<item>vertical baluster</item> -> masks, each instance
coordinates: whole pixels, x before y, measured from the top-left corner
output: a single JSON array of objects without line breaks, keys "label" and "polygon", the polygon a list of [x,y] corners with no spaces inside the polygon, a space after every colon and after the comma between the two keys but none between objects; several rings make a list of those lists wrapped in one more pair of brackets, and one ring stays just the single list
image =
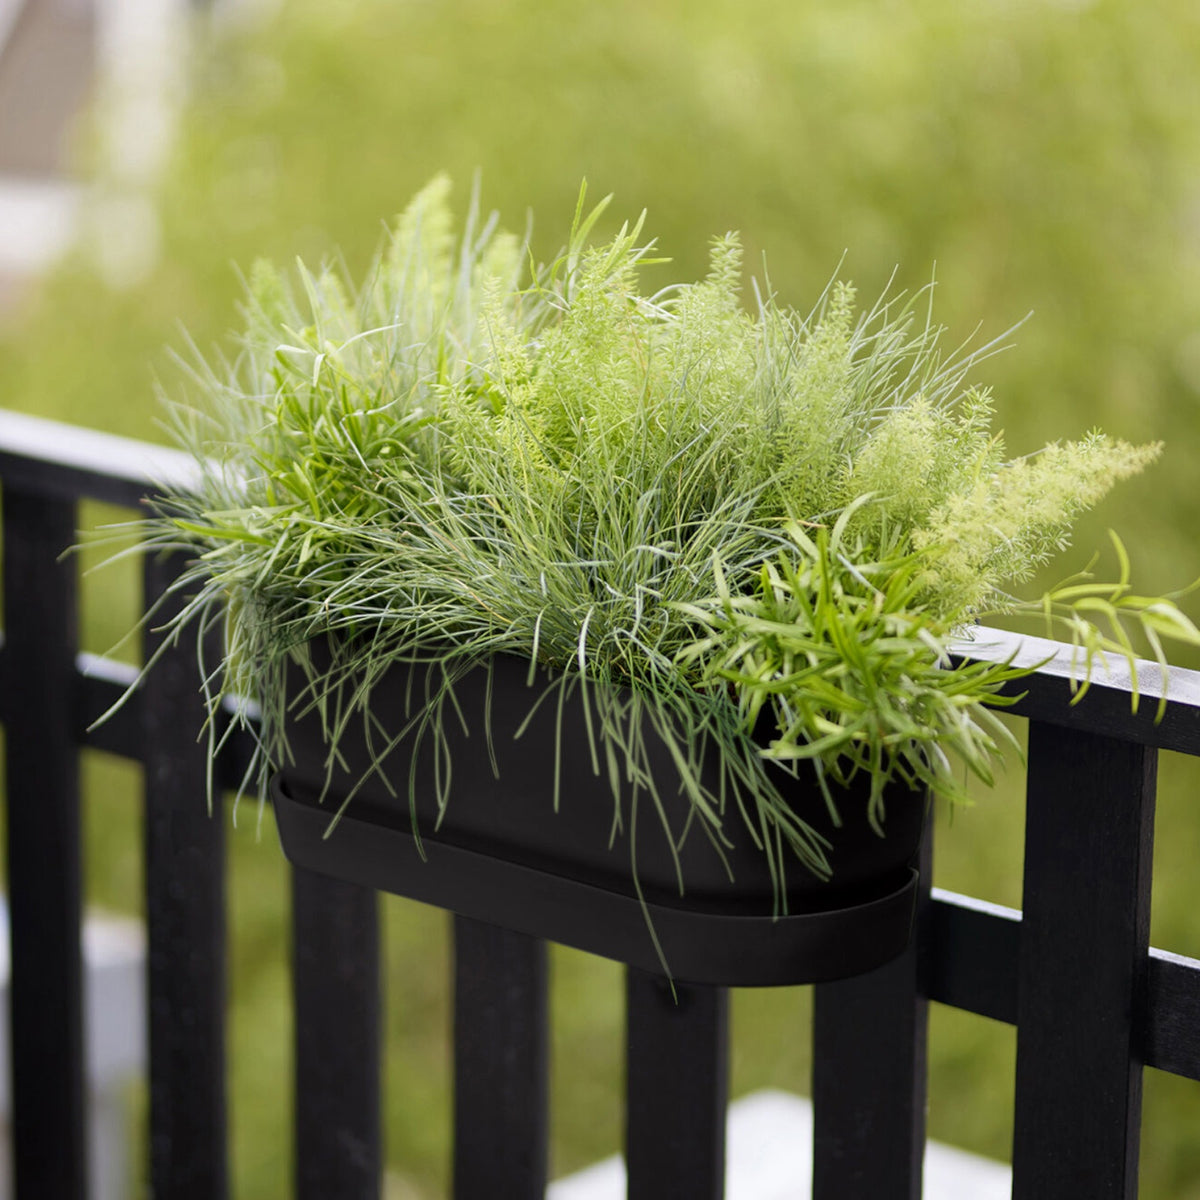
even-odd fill
[{"label": "vertical baluster", "polygon": [[725,1181],[725,1127],[728,1092],[728,991],[722,988],[676,983],[674,996],[667,980],[630,968],[627,972],[626,1151],[628,1174],[628,1200],[722,1200]]},{"label": "vertical baluster", "polygon": [[493,1200],[497,1197],[541,1197],[545,1191],[547,1171],[548,1091],[548,974],[545,942],[474,920],[455,917],[454,1106],[453,1194],[456,1200]]},{"label": "vertical baluster", "polygon": [[8,819],[8,877],[11,930],[11,1022],[14,1174],[17,1196],[24,1200],[80,1200],[86,1193],[80,919],[81,881],[78,761],[75,740],[77,601],[76,562],[57,558],[75,539],[75,504],[36,497],[5,486],[3,492],[4,584],[9,693],[6,699],[6,768]]},{"label": "vertical baluster", "polygon": [[[145,776],[145,840],[149,995],[150,1155],[152,1194],[177,1200],[221,1200],[227,1193],[225,1058],[225,901],[224,818],[220,804],[210,817],[207,806],[204,744],[197,741],[204,718],[193,636],[168,649],[145,680],[142,698]],[[162,596],[181,567],[181,558],[148,557],[144,569],[145,602],[149,608]],[[179,605],[173,596],[159,609],[153,625],[160,625]],[[162,636],[148,629],[144,652],[152,654]]]},{"label": "vertical baluster", "polygon": [[812,1092],[814,1108],[813,1200],[921,1200],[927,1085],[927,1002],[922,984],[921,962],[932,867],[932,813],[922,843],[916,922],[911,947],[895,961],[864,975],[815,987],[814,992]]},{"label": "vertical baluster", "polygon": [[376,892],[293,867],[292,886],[295,1035],[296,1193],[298,1200],[377,1200],[381,1193],[383,1167],[381,1121],[381,991],[378,902]]},{"label": "vertical baluster", "polygon": [[1096,735],[1033,722],[1030,731],[1023,916],[1021,933],[1013,1197],[1086,1196],[1091,1200],[1136,1197],[1142,1068],[1136,1035],[1146,980],[1157,751]]}]

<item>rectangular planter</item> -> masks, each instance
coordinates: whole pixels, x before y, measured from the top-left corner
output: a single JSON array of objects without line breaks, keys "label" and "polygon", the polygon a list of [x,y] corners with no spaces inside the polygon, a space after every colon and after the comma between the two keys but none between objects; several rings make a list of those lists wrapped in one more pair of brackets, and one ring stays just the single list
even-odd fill
[{"label": "rectangular planter", "polygon": [[[799,815],[831,841],[832,880],[820,881],[794,858],[786,874],[786,913],[778,913],[778,893],[764,852],[755,845],[732,797],[726,803],[719,852],[681,791],[675,759],[652,727],[643,729],[649,767],[662,802],[661,816],[646,790],[622,784],[620,827],[602,748],[596,775],[587,719],[577,690],[559,707],[553,695],[529,715],[548,682],[544,673],[528,686],[528,661],[500,655],[457,680],[444,722],[445,749],[452,771],[447,805],[439,814],[434,738],[401,740],[372,774],[369,744],[379,747],[410,721],[431,684],[425,667],[395,664],[371,693],[372,734],[361,719],[352,720],[338,746],[342,762],[330,773],[320,717],[301,703],[288,728],[293,758],[276,776],[273,792],[283,847],[291,861],[325,874],[410,897],[653,970],[665,960],[674,976],[692,982],[748,986],[821,981],[869,970],[903,951],[909,937],[915,892],[913,868],[926,806],[925,798],[902,789],[887,794],[887,837],[880,838],[867,823],[867,782],[840,797],[841,828],[834,828],[815,780],[780,778]],[[329,826],[343,799],[362,781],[332,832]],[[705,759],[705,781],[717,791],[716,764]],[[302,691],[303,675],[295,668],[288,695]],[[559,805],[553,809],[557,770]]]}]

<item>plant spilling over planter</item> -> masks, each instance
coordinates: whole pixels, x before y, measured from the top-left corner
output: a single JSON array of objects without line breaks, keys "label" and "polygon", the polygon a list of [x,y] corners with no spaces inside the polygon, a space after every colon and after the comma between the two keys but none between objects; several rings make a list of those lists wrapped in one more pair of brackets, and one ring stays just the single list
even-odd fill
[{"label": "plant spilling over planter", "polygon": [[[163,498],[148,525],[151,545],[194,553],[182,587],[192,596],[170,633],[224,623],[219,692],[257,699],[262,715],[259,767],[292,764],[280,800],[303,791],[323,827],[370,812],[417,847],[437,828],[455,847],[600,886],[619,860],[628,893],[651,905],[678,903],[695,858],[699,903],[734,910],[742,894],[707,899],[711,876],[749,877],[769,912],[814,904],[812,882],[855,870],[838,845],[842,827],[860,826],[867,843],[901,824],[910,832],[879,877],[891,892],[915,845],[914,821],[929,789],[960,796],[955,760],[986,781],[1006,731],[993,712],[1001,685],[1021,673],[1008,664],[950,665],[946,644],[982,615],[1037,613],[1087,652],[1132,654],[1126,628],[1138,627],[1160,658],[1162,635],[1200,643],[1200,634],[1169,600],[1131,595],[1123,549],[1115,584],[1078,576],[1035,602],[1016,600],[1008,590],[1064,546],[1074,518],[1160,452],[1095,434],[1010,459],[971,371],[996,347],[947,352],[924,293],[858,307],[852,286],[835,281],[805,315],[758,288],[744,307],[738,237],[716,238],[706,279],[642,292],[652,262],[640,221],[597,246],[582,195],[566,251],[548,267],[530,267],[526,244],[472,213],[458,237],[440,178],[415,198],[357,291],[336,271],[252,269],[237,356],[189,365],[191,394],[170,407],[176,434],[202,468],[198,490]],[[555,854],[557,824],[582,805],[597,846]],[[641,889],[638,840],[656,860]],[[524,832],[506,836],[502,800]]]}]

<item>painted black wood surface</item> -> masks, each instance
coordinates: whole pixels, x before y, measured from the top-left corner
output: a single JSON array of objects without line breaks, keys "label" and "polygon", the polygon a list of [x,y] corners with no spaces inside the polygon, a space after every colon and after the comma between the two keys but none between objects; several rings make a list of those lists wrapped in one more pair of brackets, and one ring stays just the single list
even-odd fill
[{"label": "painted black wood surface", "polygon": [[1092,733],[1050,728],[1035,721],[1030,729],[1023,913],[1019,961],[1018,1040],[1013,1167],[1015,1200],[1044,1196],[1082,1196],[1131,1200],[1137,1194],[1143,1055],[1139,1029],[1145,1010],[1156,767],[1155,750]]},{"label": "painted black wood surface", "polygon": [[5,480],[3,492],[3,578],[7,640],[4,651],[8,683],[4,699],[8,831],[7,852],[11,956],[10,1013],[13,1115],[13,1168],[17,1196],[78,1200],[86,1195],[84,1111],[81,921],[81,843],[77,746],[73,730],[76,699],[77,565],[58,556],[74,540],[76,507],[72,501],[40,497]]},{"label": "painted black wood surface", "polygon": [[896,1200],[921,1199],[926,1106],[928,1000],[923,978],[929,938],[929,881],[932,871],[932,829],[927,829],[921,848],[920,870],[922,879],[917,908],[917,934],[906,952],[889,964],[855,978],[819,985],[814,991],[812,1093],[814,1110],[813,1200],[864,1200],[885,1195]]},{"label": "painted black wood surface", "polygon": [[729,1066],[729,999],[725,988],[668,983],[662,976],[630,968],[626,974],[626,1100],[625,1145],[628,1175],[627,1200],[721,1200],[725,1193],[725,1129]]},{"label": "painted black wood surface", "polygon": [[486,1200],[499,1196],[542,1197],[546,1186],[548,1163],[548,972],[546,947],[543,941],[460,916],[454,920],[454,1111],[453,1200]]},{"label": "painted black wood surface", "polygon": [[297,1200],[378,1200],[381,1194],[383,1165],[381,1116],[381,982],[378,899],[374,892],[298,869],[292,869],[292,948],[295,1067],[295,1167]]},{"label": "painted black wood surface", "polygon": [[[204,718],[194,641],[164,647],[158,666],[146,679],[137,711],[144,754],[144,808],[150,1088],[150,1175],[153,1194],[188,1200],[222,1200],[228,1193],[225,1015],[226,980],[225,825],[223,810],[209,816],[206,777],[206,746],[198,737]],[[165,596],[181,564],[178,560],[149,556],[144,563],[145,604],[149,610]],[[144,650],[147,657],[160,650],[161,634],[152,629],[146,631]],[[169,594],[158,614],[164,620],[181,598]]]}]

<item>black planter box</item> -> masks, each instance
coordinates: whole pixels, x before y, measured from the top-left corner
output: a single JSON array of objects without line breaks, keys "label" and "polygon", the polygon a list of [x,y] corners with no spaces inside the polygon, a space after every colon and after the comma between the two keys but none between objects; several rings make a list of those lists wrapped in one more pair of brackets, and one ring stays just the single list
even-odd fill
[{"label": "black planter box", "polygon": [[[662,819],[646,791],[639,793],[632,855],[630,797],[622,795],[622,829],[614,835],[614,801],[606,771],[597,777],[582,707],[577,695],[566,700],[560,719],[553,698],[541,705],[517,738],[547,680],[543,675],[528,687],[528,661],[500,655],[453,685],[458,712],[448,707],[444,724],[452,773],[448,804],[438,820],[433,738],[424,738],[412,763],[412,738],[401,741],[375,773],[360,787],[331,833],[330,821],[370,760],[362,720],[352,721],[338,747],[345,762],[328,779],[320,719],[312,710],[293,719],[289,731],[294,760],[275,776],[273,796],[283,848],[291,861],[310,870],[411,898],[652,970],[663,969],[646,921],[650,922],[672,976],[688,982],[743,986],[813,983],[867,971],[898,955],[908,943],[915,898],[915,858],[925,814],[925,799],[902,789],[887,796],[886,839],[878,836],[867,823],[867,784],[839,797],[843,826],[834,829],[816,782],[781,777],[804,820],[830,838],[834,880],[822,883],[788,854],[786,915],[776,915],[776,891],[765,855],[753,842],[731,797],[724,819],[723,858],[693,816],[670,753],[651,728],[645,731],[648,755],[678,856],[679,873]],[[391,734],[403,729],[426,687],[425,668],[396,665],[371,692],[371,713]],[[559,811],[552,809],[558,743]],[[415,820],[409,801],[410,771],[415,771]],[[490,713],[491,751],[484,732]]]}]

